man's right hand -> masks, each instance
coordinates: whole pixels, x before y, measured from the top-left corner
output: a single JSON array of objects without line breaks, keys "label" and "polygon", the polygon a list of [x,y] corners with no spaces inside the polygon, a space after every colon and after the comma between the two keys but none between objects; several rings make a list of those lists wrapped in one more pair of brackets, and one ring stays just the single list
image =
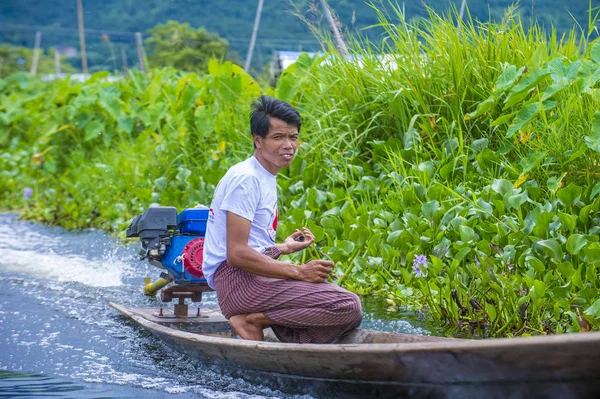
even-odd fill
[{"label": "man's right hand", "polygon": [[319,283],[323,283],[327,279],[333,268],[334,264],[332,261],[326,260],[313,260],[301,266],[298,269],[298,280],[309,282]]}]

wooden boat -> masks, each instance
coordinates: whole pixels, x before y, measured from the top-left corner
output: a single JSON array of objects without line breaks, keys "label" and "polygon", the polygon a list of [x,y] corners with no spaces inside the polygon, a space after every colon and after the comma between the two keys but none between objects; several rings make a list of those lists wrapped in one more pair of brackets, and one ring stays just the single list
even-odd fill
[{"label": "wooden boat", "polygon": [[203,310],[199,316],[191,309],[188,317],[178,317],[166,310],[160,315],[157,310],[136,308],[110,303],[112,307],[141,326],[185,353],[220,365],[235,375],[285,391],[305,393],[320,397],[444,397],[477,398],[481,397],[600,398],[600,332],[517,338],[470,340],[391,333],[357,329],[333,344],[294,344],[277,342],[274,336],[264,342],[248,341],[235,337],[227,321],[218,310]]}]

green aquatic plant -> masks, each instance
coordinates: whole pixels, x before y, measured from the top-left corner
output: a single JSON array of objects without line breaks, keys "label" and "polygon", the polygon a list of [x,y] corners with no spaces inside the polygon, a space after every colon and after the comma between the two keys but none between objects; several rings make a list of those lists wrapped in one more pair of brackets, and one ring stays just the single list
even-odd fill
[{"label": "green aquatic plant", "polygon": [[[329,258],[335,262],[332,280],[363,296],[376,295],[387,298],[390,312],[407,309],[420,311],[449,328],[491,336],[556,333],[600,328],[599,269],[600,195],[600,107],[599,86],[600,44],[573,33],[558,40],[534,26],[527,31],[510,15],[500,24],[455,21],[457,15],[431,15],[428,20],[406,21],[400,9],[391,7],[391,15],[377,9],[386,35],[379,44],[359,38],[351,39],[352,56],[347,59],[331,51],[311,58],[306,54],[283,73],[276,87],[264,88],[234,64],[209,61],[207,75],[186,74],[172,69],[154,70],[146,76],[132,71],[127,77],[112,82],[106,73],[93,74],[84,84],[68,80],[44,82],[19,74],[0,81],[0,207],[21,210],[23,218],[74,228],[95,227],[121,234],[133,217],[153,203],[183,207],[209,203],[216,184],[228,167],[248,156],[252,149],[246,114],[252,100],[264,92],[293,103],[302,113],[303,125],[298,153],[291,166],[277,177],[281,195],[279,235],[285,237],[302,225],[314,232],[316,247],[290,258],[301,263],[311,258]],[[33,189],[27,199],[25,188]]]}]

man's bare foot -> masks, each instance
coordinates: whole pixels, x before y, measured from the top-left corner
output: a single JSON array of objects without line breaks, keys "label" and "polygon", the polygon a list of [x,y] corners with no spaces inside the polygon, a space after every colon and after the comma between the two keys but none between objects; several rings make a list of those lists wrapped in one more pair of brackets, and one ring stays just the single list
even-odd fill
[{"label": "man's bare foot", "polygon": [[242,338],[248,340],[255,340],[260,341],[264,340],[263,329],[267,327],[270,323],[268,319],[261,313],[252,313],[254,314],[238,315],[232,316],[229,320],[232,329]]}]

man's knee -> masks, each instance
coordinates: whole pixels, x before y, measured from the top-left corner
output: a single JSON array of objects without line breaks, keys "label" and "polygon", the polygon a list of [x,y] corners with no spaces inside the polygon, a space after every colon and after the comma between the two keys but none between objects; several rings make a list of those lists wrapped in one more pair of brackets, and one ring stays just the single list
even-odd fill
[{"label": "man's knee", "polygon": [[359,296],[351,292],[348,292],[344,307],[344,312],[349,325],[357,326],[361,323],[362,319],[362,311],[361,302]]}]

